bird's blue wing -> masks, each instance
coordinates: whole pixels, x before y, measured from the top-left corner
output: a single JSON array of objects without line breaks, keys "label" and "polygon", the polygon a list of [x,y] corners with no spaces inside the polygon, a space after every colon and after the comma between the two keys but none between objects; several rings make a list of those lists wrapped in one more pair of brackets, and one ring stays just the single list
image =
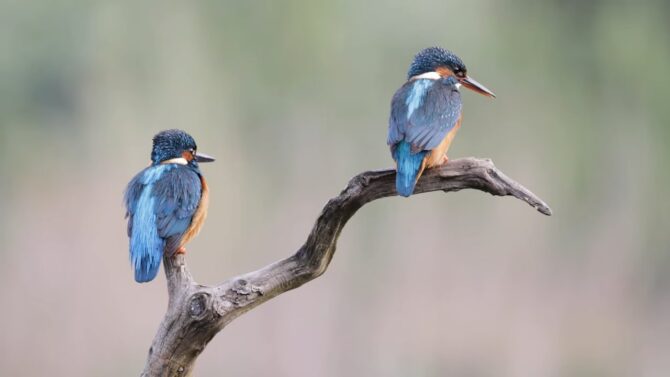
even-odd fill
[{"label": "bird's blue wing", "polygon": [[170,165],[149,166],[136,175],[130,182],[126,190],[125,199],[128,221],[128,233],[130,240],[129,247],[131,263],[135,274],[135,280],[139,282],[146,282],[151,280],[157,275],[166,241],[159,236],[156,221],[156,199],[153,194],[154,186],[166,172],[174,168]]},{"label": "bird's blue wing", "polygon": [[130,238],[130,253],[131,263],[135,272],[135,279],[139,282],[151,281],[157,274],[164,250],[172,254],[178,245],[182,235],[189,227],[192,217],[198,206],[201,194],[201,182],[198,174],[189,168],[181,165],[171,164],[165,164],[146,168],[135,176],[128,185],[125,196],[128,221],[128,234]]},{"label": "bird's blue wing", "polygon": [[413,87],[412,82],[408,82],[397,90],[392,99],[391,104],[391,111],[389,121],[387,144],[393,148],[398,143],[404,139],[408,123],[407,114],[408,110],[407,99]]},{"label": "bird's blue wing", "polygon": [[156,215],[156,224],[159,236],[167,241],[165,249],[168,254],[174,253],[179,245],[182,236],[190,226],[192,218],[198,207],[200,201],[202,190],[200,176],[195,171],[185,166],[177,165],[172,169],[165,173],[156,183],[152,189],[157,200],[155,209]]},{"label": "bird's blue wing", "polygon": [[438,146],[457,122],[461,112],[462,104],[459,92],[454,85],[445,85],[442,80],[418,79],[408,82],[399,89],[393,97],[391,115],[389,121],[389,132],[387,142],[393,149],[401,140],[410,143],[413,154],[425,150],[431,150]]},{"label": "bird's blue wing", "polygon": [[134,214],[136,213],[139,200],[143,190],[145,186],[142,182],[142,177],[144,170],[132,179],[128,185],[125,192],[124,200],[126,207],[126,214],[125,216],[128,220],[127,229],[127,233],[130,238],[132,234]]}]

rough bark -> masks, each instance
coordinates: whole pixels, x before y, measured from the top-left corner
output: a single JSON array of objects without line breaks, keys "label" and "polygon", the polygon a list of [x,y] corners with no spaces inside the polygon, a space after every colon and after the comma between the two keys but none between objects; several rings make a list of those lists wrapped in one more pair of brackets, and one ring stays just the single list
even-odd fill
[{"label": "rough bark", "polygon": [[[217,286],[205,286],[196,283],[189,272],[182,255],[164,259],[164,266],[167,278],[169,295],[168,309],[152,344],[142,376],[187,376],[191,374],[196,359],[213,337],[235,318],[278,295],[295,288],[323,274],[327,268],[335,252],[337,239],[346,223],[363,205],[374,200],[395,195],[395,170],[365,172],[353,177],[343,191],[325,205],[305,243],[293,255],[255,271],[231,278]],[[436,191],[448,192],[471,188],[483,191],[498,196],[512,196],[524,201],[545,215],[551,215],[551,209],[540,199],[527,189],[504,174],[488,159],[463,158],[451,161],[446,165],[426,171],[417,184],[415,194]]]}]

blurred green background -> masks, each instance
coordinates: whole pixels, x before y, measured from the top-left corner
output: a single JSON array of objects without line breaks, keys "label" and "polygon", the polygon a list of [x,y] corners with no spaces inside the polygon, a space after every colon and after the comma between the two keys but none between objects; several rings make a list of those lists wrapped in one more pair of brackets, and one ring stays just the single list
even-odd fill
[{"label": "blurred green background", "polygon": [[344,229],[334,261],[325,276],[267,303],[232,323],[212,341],[198,361],[196,375],[278,376],[667,376],[670,369],[670,105],[670,1],[328,1],[271,1],[109,2],[72,0],[27,2],[5,1],[0,6],[0,235],[3,241],[0,268],[0,376],[138,376],[167,302],[164,275],[149,285],[135,284],[128,261],[122,193],[128,180],[148,163],[152,135],[163,128],[184,128],[196,138],[202,151],[218,157],[218,162],[202,167],[211,187],[210,218],[199,238],[190,244],[188,261],[196,280],[210,285],[290,255],[302,244],[323,204],[359,172],[393,166],[385,141],[390,98],[403,81],[412,56],[425,46],[440,45],[455,51],[467,64],[470,74],[499,95],[494,102],[469,92],[463,94],[465,120],[449,156],[491,157],[498,167],[548,201],[556,214],[548,219],[519,201],[471,191],[379,200],[363,208]]}]

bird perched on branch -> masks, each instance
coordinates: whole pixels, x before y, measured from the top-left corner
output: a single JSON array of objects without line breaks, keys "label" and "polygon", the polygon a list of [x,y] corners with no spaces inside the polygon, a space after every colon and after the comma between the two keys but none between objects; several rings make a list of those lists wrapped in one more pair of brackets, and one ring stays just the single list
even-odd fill
[{"label": "bird perched on branch", "polygon": [[399,194],[406,197],[412,194],[416,184],[424,169],[448,162],[446,153],[457,131],[460,127],[462,118],[462,105],[459,89],[461,85],[485,96],[496,97],[491,91],[467,75],[467,70],[461,59],[451,52],[438,47],[431,47],[423,50],[416,55],[409,68],[407,82],[394,94],[391,105],[387,143],[390,147],[392,156],[396,163],[396,189]]},{"label": "bird perched on branch", "polygon": [[130,181],[126,190],[125,201],[127,211],[130,258],[136,282],[148,282],[155,278],[163,255],[172,255],[185,252],[184,245],[197,235],[203,224],[207,213],[208,199],[208,188],[199,168],[199,163],[215,161],[212,157],[197,152],[196,141],[184,131],[174,129],[160,132],[154,136],[151,157],[152,164],[140,172]]}]

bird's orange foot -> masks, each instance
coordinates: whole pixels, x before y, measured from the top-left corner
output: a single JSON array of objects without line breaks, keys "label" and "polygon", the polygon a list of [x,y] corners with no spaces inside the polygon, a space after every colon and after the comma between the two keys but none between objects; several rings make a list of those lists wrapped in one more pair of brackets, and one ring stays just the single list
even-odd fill
[{"label": "bird's orange foot", "polygon": [[449,159],[446,154],[442,157],[440,164],[442,165],[448,163]]},{"label": "bird's orange foot", "polygon": [[185,254],[186,252],[186,250],[184,246],[179,247],[176,251],[175,254]]}]

